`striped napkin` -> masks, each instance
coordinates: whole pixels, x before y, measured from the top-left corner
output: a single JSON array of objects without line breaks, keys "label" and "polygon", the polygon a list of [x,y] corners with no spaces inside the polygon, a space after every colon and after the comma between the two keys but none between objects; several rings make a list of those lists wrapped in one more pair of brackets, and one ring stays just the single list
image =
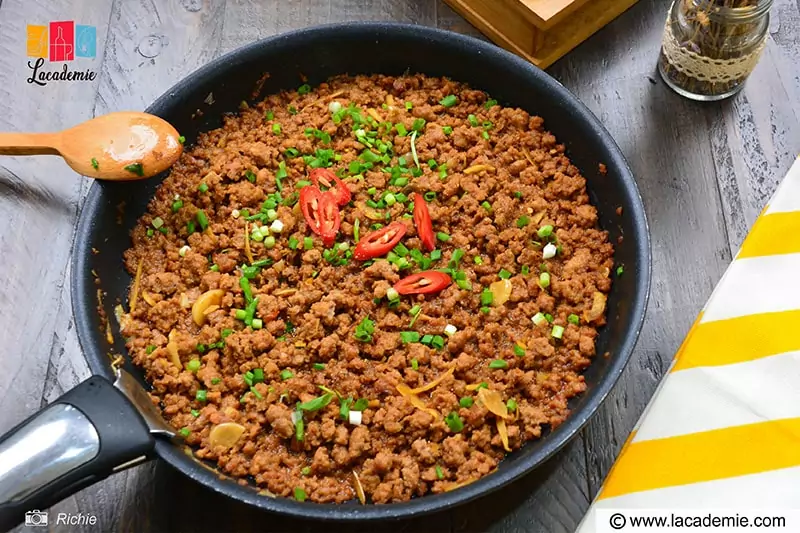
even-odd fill
[{"label": "striped napkin", "polygon": [[598,496],[578,529],[579,533],[593,533],[605,530],[597,526],[597,516],[606,514],[608,509],[800,509],[800,163],[798,159],[757,221],[677,353],[670,370],[629,437]]}]

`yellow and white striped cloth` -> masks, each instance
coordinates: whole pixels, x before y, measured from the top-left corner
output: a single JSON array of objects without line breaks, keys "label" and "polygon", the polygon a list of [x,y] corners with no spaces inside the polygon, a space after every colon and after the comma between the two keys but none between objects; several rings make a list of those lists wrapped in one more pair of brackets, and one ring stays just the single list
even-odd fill
[{"label": "yellow and white striped cloth", "polygon": [[678,351],[671,368],[628,439],[596,499],[577,531],[581,533],[595,533],[597,509],[800,509],[800,159],[796,160],[790,171],[759,218]]}]

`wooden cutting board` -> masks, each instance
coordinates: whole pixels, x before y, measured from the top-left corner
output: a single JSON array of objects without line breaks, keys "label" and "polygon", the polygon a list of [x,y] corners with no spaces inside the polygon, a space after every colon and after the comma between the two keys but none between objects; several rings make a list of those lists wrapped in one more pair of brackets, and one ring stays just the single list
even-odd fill
[{"label": "wooden cutting board", "polygon": [[445,0],[451,7],[462,15],[497,44],[525,58],[541,68],[546,68],[634,4],[638,0]]}]

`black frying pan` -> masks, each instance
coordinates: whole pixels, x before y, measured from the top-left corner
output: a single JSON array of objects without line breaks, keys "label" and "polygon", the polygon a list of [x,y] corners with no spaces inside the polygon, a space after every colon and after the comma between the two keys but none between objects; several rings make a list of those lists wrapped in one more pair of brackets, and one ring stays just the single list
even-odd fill
[{"label": "black frying pan", "polygon": [[[317,504],[259,495],[255,487],[241,485],[186,454],[183,446],[155,412],[145,410],[141,386],[147,387],[141,372],[126,361],[124,379],[113,388],[109,353],[127,353],[113,317],[113,305],[127,301],[127,289],[132,280],[122,267],[122,253],[130,244],[129,233],[162,179],[131,183],[95,182],[80,215],[71,272],[73,305],[81,346],[95,376],[0,439],[0,482],[0,528],[13,527],[27,510],[47,507],[70,494],[122,468],[158,456],[194,480],[218,492],[263,509],[299,517],[335,520],[371,520],[406,517],[441,510],[484,495],[535,469],[573,437],[596,410],[619,377],[633,349],[643,321],[650,283],[650,247],[644,209],[633,176],[620,150],[598,119],[561,85],[540,70],[513,55],[482,41],[448,32],[418,26],[382,23],[349,23],[306,29],[259,41],[217,59],[173,87],[146,110],[171,122],[191,143],[199,133],[220,126],[223,114],[236,111],[241,100],[251,100],[262,74],[270,74],[261,87],[261,97],[281,89],[296,88],[303,74],[313,86],[336,74],[419,72],[435,76],[447,76],[484,90],[504,104],[518,106],[545,118],[545,127],[567,146],[567,154],[587,179],[592,202],[598,208],[600,224],[616,244],[615,260],[624,265],[624,276],[616,278],[608,302],[608,324],[597,339],[597,356],[585,374],[588,391],[569,402],[573,414],[559,427],[508,456],[494,473],[458,490],[391,505]],[[104,290],[104,310],[113,323],[115,343],[110,347],[97,308],[97,288]],[[118,221],[119,203],[126,202],[121,225]],[[607,175],[599,173],[599,162],[607,166]],[[212,92],[214,104],[204,102]]]}]

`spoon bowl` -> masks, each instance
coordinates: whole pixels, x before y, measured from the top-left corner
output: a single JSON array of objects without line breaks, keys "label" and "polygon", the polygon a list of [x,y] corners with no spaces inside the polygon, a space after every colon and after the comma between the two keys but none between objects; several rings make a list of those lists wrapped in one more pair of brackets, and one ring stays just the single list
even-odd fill
[{"label": "spoon bowl", "polygon": [[175,163],[182,153],[183,147],[179,134],[173,126],[159,117],[146,113],[125,111],[102,115],[57,133],[0,133],[0,155],[37,155],[46,154],[61,155],[70,167],[78,173],[91,178],[118,181],[136,180],[151,177],[167,169]]}]

